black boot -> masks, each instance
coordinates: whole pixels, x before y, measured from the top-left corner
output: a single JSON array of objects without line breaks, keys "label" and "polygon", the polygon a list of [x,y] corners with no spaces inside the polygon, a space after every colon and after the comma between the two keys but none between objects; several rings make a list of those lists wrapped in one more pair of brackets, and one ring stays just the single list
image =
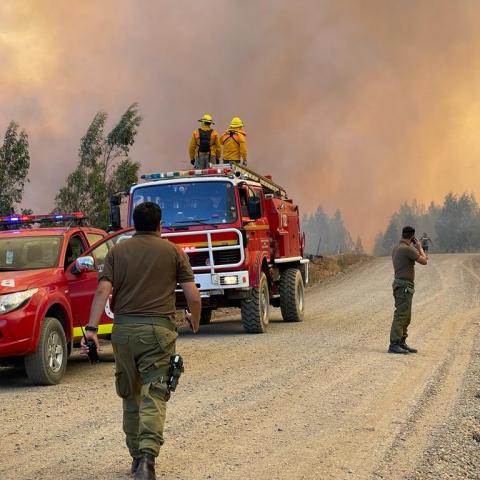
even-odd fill
[{"label": "black boot", "polygon": [[155,457],[150,454],[144,454],[141,458],[137,469],[135,473],[135,480],[156,480],[155,469]]},{"label": "black boot", "polygon": [[417,353],[418,351],[418,350],[414,348],[407,345],[404,338],[404,340],[399,344],[401,348],[408,351],[410,353]]},{"label": "black boot", "polygon": [[138,458],[133,458],[131,468],[131,473],[133,476],[136,472],[140,463],[141,457],[136,457]]},{"label": "black boot", "polygon": [[388,350],[388,353],[403,354],[408,354],[409,352],[400,345],[399,344],[391,343]]}]

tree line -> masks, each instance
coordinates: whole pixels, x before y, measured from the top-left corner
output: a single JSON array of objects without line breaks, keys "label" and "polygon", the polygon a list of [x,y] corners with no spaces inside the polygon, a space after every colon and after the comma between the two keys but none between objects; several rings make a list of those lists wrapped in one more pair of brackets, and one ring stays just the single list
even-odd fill
[{"label": "tree line", "polygon": [[326,255],[335,255],[354,252],[358,254],[364,254],[364,249],[360,237],[353,241],[349,232],[344,223],[340,210],[337,210],[331,218],[326,214],[322,207],[318,207],[316,211],[310,215],[304,215],[302,219],[302,229],[305,234],[305,246],[306,254],[313,256]]},{"label": "tree line", "polygon": [[[65,185],[61,187],[55,197],[55,207],[53,212],[84,212],[92,224],[106,230],[110,224],[109,209],[109,200],[112,194],[130,189],[131,184],[138,182],[139,162],[129,158],[130,149],[134,143],[142,119],[137,105],[132,103],[109,132],[106,128],[108,117],[106,112],[101,111],[96,114],[80,141],[77,166],[67,177]],[[0,215],[9,215],[15,213],[16,208],[21,202],[25,185],[29,182],[28,175],[30,161],[28,135],[17,123],[12,121],[7,128],[0,151]],[[302,225],[306,235],[306,252],[311,255],[328,255],[352,252],[365,253],[360,237],[354,243],[343,221],[341,213],[338,209],[331,218],[319,207],[314,214],[303,216]],[[32,210],[22,210],[22,213],[32,213]]]},{"label": "tree line", "polygon": [[[95,115],[85,134],[81,139],[78,153],[79,161],[73,172],[68,175],[65,185],[56,194],[54,212],[66,212],[83,211],[92,224],[107,230],[109,223],[109,197],[116,192],[127,190],[132,184],[137,182],[140,163],[131,159],[129,154],[142,120],[137,104],[131,104],[110,131],[106,131],[108,113],[101,111]],[[28,134],[13,120],[8,126],[5,133],[3,143],[0,147],[0,216],[13,214],[22,200],[25,184],[29,182],[28,175],[30,160]],[[31,210],[23,210],[22,213],[31,213]]]},{"label": "tree line", "polygon": [[439,205],[432,202],[426,207],[414,201],[410,203],[404,203],[391,217],[385,231],[381,233],[375,239],[374,254],[380,256],[390,254],[392,247],[400,240],[402,226],[409,225],[415,227],[417,238],[426,232],[433,242],[431,251],[440,253],[457,252],[480,252],[480,208],[474,194],[464,193],[460,195],[450,192],[444,197],[443,204]]}]

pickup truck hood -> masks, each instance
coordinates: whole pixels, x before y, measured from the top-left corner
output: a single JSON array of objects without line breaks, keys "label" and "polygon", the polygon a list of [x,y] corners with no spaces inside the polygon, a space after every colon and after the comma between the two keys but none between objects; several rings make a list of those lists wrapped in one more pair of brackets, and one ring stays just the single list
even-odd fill
[{"label": "pickup truck hood", "polygon": [[51,283],[53,276],[56,272],[57,268],[49,268],[47,269],[41,269],[21,271],[0,271],[0,295],[21,291],[31,288],[38,288],[43,287]]}]

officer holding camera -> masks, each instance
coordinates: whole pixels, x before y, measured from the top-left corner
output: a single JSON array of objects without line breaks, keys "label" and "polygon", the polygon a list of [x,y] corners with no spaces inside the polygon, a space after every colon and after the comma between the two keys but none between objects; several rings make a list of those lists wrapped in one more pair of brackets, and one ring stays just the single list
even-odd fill
[{"label": "officer holding camera", "polygon": [[98,348],[97,328],[107,301],[112,292],[111,308],[114,313],[114,324],[111,338],[116,364],[116,392],[123,400],[123,427],[126,437],[126,443],[133,460],[131,472],[137,480],[155,480],[155,460],[164,441],[163,432],[166,413],[166,403],[182,368],[181,357],[175,354],[176,328],[173,322],[175,313],[176,287],[178,283],[183,290],[190,312],[186,314],[186,318],[194,332],[198,331],[201,311],[201,301],[188,258],[184,252],[168,241],[160,238],[161,209],[156,203],[146,202],[136,206],[133,213],[133,219],[136,232],[132,238],[123,241],[112,247],[106,257],[103,271],[99,273],[99,282],[91,309],[89,323],[86,328],[86,339],[82,340],[82,348],[85,353],[89,352],[88,342],[93,340]]},{"label": "officer holding camera", "polygon": [[392,254],[392,258],[394,270],[393,293],[395,304],[395,308],[392,325],[391,327],[389,353],[402,354],[417,353],[416,349],[411,347],[406,344],[407,332],[411,319],[412,302],[414,291],[415,267],[416,262],[426,266],[428,258],[423,249],[421,244],[415,237],[415,229],[410,226],[405,226],[402,231],[402,237],[400,241],[393,249]]}]

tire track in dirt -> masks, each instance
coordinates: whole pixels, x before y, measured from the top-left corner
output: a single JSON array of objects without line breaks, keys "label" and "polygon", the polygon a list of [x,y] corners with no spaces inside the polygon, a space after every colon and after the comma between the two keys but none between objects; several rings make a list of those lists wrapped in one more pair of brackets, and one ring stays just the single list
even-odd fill
[{"label": "tire track in dirt", "polygon": [[[480,309],[478,293],[480,282],[475,272],[480,257],[472,255],[432,256],[430,266],[419,268],[411,331],[412,341],[421,350],[418,355],[396,356],[386,354],[392,311],[391,279],[392,273],[389,259],[379,259],[308,291],[306,320],[300,324],[281,323],[278,310],[274,310],[269,332],[264,335],[243,335],[238,317],[217,321],[197,336],[185,333],[180,337],[178,349],[185,358],[187,369],[178,391],[171,400],[167,416],[166,441],[157,465],[159,479],[363,479],[379,477],[388,463],[407,452],[410,458],[418,458],[427,442],[427,432],[434,428],[455,402],[469,350],[469,328]],[[121,430],[121,405],[113,386],[113,362],[91,367],[84,360],[74,355],[64,383],[56,387],[34,388],[27,386],[20,376],[0,371],[0,411],[3,420],[0,439],[0,479],[5,480],[51,479],[53,471],[61,479],[127,479],[129,462]],[[103,353],[111,355],[110,346]]]}]

